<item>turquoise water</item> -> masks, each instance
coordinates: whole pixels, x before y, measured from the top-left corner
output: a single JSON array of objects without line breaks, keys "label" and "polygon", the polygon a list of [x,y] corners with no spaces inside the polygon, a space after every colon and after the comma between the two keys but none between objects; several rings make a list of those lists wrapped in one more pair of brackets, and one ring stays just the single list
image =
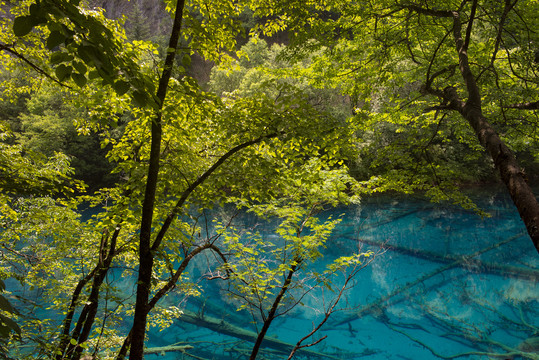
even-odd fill
[{"label": "turquoise water", "polygon": [[[357,274],[354,287],[341,300],[339,309],[306,344],[325,338],[316,345],[308,348],[311,353],[297,352],[297,358],[364,359],[511,359],[539,358],[539,340],[539,257],[510,199],[501,191],[474,192],[476,200],[492,217],[484,218],[455,206],[435,204],[417,198],[390,196],[376,197],[357,206],[333,210],[334,217],[343,214],[343,220],[329,241],[323,263],[337,256],[349,254],[359,249],[377,252],[375,260]],[[149,356],[150,359],[231,359],[246,358],[253,343],[246,340],[179,320],[165,330],[151,329],[147,346],[156,347],[174,344],[194,346],[186,352],[194,357],[178,351]],[[241,329],[256,331],[252,318],[247,312],[238,312],[225,295],[226,285],[217,281],[201,281],[204,296],[182,304],[185,308],[221,323],[234,331]],[[293,345],[311,330],[322,318],[322,310],[332,297],[327,292],[313,291],[301,300],[303,304],[275,320],[269,330],[268,335]],[[259,359],[286,359],[286,345],[265,348]],[[201,274],[193,265],[191,274]],[[528,345],[535,340],[535,346]]]}]

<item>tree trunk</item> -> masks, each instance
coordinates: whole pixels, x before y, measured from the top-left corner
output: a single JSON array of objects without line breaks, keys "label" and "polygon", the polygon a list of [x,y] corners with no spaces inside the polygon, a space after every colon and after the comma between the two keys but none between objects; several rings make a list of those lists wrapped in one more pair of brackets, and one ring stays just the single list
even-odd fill
[{"label": "tree trunk", "polygon": [[459,97],[455,88],[450,86],[442,91],[430,88],[430,83],[426,83],[426,91],[443,99],[449,104],[446,108],[458,111],[473,129],[481,145],[487,150],[500,174],[502,180],[506,186],[515,205],[524,223],[536,249],[539,253],[539,204],[529,185],[523,172],[513,154],[500,138],[494,129],[484,116],[482,112],[481,97],[480,91],[469,64],[468,55],[468,49],[477,1],[474,1],[468,24],[465,39],[462,35],[462,25],[459,11],[443,11],[439,13],[429,10],[422,10],[414,7],[410,9],[434,16],[449,17],[453,18],[453,35],[456,49],[459,59],[459,68],[468,93],[468,98],[466,103]]},{"label": "tree trunk", "polygon": [[140,231],[139,256],[139,271],[134,319],[131,338],[130,360],[142,360],[144,353],[144,341],[146,329],[147,317],[149,309],[148,302],[151,284],[151,276],[153,269],[153,258],[154,254],[151,248],[151,237],[154,205],[159,171],[160,152],[162,132],[162,110],[165,100],[180,35],[184,4],[184,0],[177,0],[175,17],[168,46],[169,50],[166,57],[156,96],[158,102],[155,119],[151,126],[151,147],[147,180],[144,200],[142,208],[142,215]]},{"label": "tree trunk", "polygon": [[472,108],[465,106],[462,113],[473,128],[480,142],[488,151],[500,173],[501,178],[506,186],[515,205],[523,221],[537,251],[539,252],[539,205],[535,196],[526,180],[525,174],[519,166],[514,156],[482,115],[480,109]]},{"label": "tree trunk", "polygon": [[459,57],[459,68],[467,88],[469,98],[465,104],[460,101],[454,88],[450,87],[444,91],[451,105],[455,107],[468,122],[474,130],[481,144],[488,152],[500,172],[501,178],[508,190],[514,203],[517,208],[537,251],[539,252],[539,204],[513,154],[503,142],[490,124],[482,114],[481,99],[480,92],[468,61],[468,46],[470,39],[471,28],[474,20],[476,2],[474,2],[466,34],[466,39],[462,39],[462,26],[459,12],[453,12],[454,27],[453,32],[456,47]]},{"label": "tree trunk", "polygon": [[282,299],[287,291],[290,284],[293,276],[296,270],[297,270],[298,264],[294,264],[291,268],[283,285],[273,304],[267,317],[264,322],[263,326],[257,338],[249,359],[252,360],[256,359],[259,350],[263,340],[272,321],[274,320],[277,309]]}]

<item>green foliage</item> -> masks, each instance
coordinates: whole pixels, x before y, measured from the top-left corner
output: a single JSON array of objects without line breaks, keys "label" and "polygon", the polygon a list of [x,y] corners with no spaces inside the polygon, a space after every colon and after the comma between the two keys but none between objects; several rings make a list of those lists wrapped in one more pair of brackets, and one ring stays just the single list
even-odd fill
[{"label": "green foliage", "polygon": [[16,135],[18,143],[29,150],[40,153],[48,157],[57,152],[61,152],[69,157],[71,165],[74,170],[74,177],[83,181],[89,186],[89,190],[93,191],[100,187],[111,185],[115,179],[107,174],[112,170],[112,165],[108,164],[105,158],[105,152],[100,145],[100,136],[96,134],[81,134],[80,128],[76,128],[76,124],[83,124],[89,121],[87,112],[80,108],[74,96],[66,91],[58,92],[56,88],[43,87],[35,92],[27,102],[27,113],[21,113],[18,119],[20,130]]},{"label": "green foliage", "polygon": [[13,34],[18,37],[27,37],[32,35],[31,31],[35,28],[37,34],[42,33],[46,40],[46,48],[51,51],[49,62],[53,67],[56,79],[62,83],[72,82],[82,89],[88,82],[98,79],[102,86],[109,86],[121,96],[128,91],[138,106],[155,106],[155,100],[152,96],[155,90],[152,79],[142,73],[136,60],[140,57],[136,47],[126,42],[126,37],[121,27],[115,22],[106,18],[103,13],[95,9],[89,10],[79,6],[79,1],[49,1],[45,0],[33,4],[22,14],[15,18],[13,25]]},{"label": "green foliage", "polygon": [[[465,99],[467,90],[458,68],[459,62],[452,33],[453,19],[443,11],[460,9],[461,3],[449,1],[425,4],[420,2],[373,1],[354,4],[335,1],[323,2],[286,2],[276,0],[259,7],[254,13],[271,7],[274,17],[252,30],[268,35],[280,31],[279,22],[285,26],[292,42],[286,53],[291,60],[310,59],[307,72],[312,86],[338,89],[349,97],[355,112],[353,122],[358,125],[357,144],[360,151],[352,166],[355,176],[366,181],[377,191],[394,190],[408,192],[416,190],[425,192],[435,200],[447,199],[470,207],[470,201],[458,193],[458,185],[493,180],[493,162],[487,158],[472,129],[460,115],[453,113],[435,96],[425,91],[425,85],[440,90],[449,86],[458,87],[460,95]],[[533,60],[538,35],[529,31],[537,21],[537,4],[518,3],[504,15],[505,3],[480,2],[470,33],[469,49],[472,71],[476,77],[482,97],[483,112],[509,146],[525,159],[529,168],[536,169],[538,139],[532,127],[536,125],[536,109],[526,113],[509,108],[510,104],[533,101],[537,92],[537,63]],[[464,2],[461,9],[463,27],[468,22],[473,2]]]},{"label": "green foliage", "polygon": [[[217,225],[217,231],[223,233],[224,243],[232,255],[223,265],[223,270],[228,276],[227,283],[229,294],[235,302],[239,302],[238,310],[245,309],[250,311],[255,321],[260,321],[267,327],[274,318],[289,312],[301,304],[307,294],[317,287],[324,286],[331,290],[335,284],[335,274],[345,272],[350,268],[356,268],[372,253],[361,253],[342,256],[329,263],[327,270],[320,274],[314,271],[314,265],[322,258],[321,250],[325,247],[333,229],[341,220],[329,217],[323,220],[317,216],[325,208],[347,203],[356,199],[347,195],[347,191],[354,187],[355,182],[345,171],[325,169],[322,161],[313,158],[302,166],[294,169],[295,179],[283,182],[281,192],[271,200],[260,204],[249,205],[248,212],[253,212],[258,218],[270,223],[274,230],[274,235],[262,235],[256,228],[250,229],[235,228],[221,224]],[[236,203],[245,206],[245,201]]]},{"label": "green foliage", "polygon": [[[0,350],[5,354],[7,354],[7,348],[6,346],[9,341],[11,333],[14,333],[20,336],[21,334],[21,330],[19,326],[13,318],[17,313],[17,312],[13,307],[6,297],[1,294],[5,291],[5,285],[4,281],[0,279]],[[7,358],[4,354],[1,358]]]},{"label": "green foliage", "polygon": [[4,124],[0,124],[0,190],[6,207],[9,201],[5,200],[11,195],[35,194],[50,193],[73,193],[73,190],[81,190],[81,183],[72,181],[69,176],[73,170],[69,166],[69,162],[66,156],[60,153],[56,153],[49,159],[38,153],[33,151],[24,149],[22,146],[9,144],[9,140],[13,135]]},{"label": "green foliage", "polygon": [[[13,28],[3,27],[3,35],[12,45],[5,63],[17,59],[25,65],[20,68],[38,71],[35,77],[48,84],[38,87],[28,80],[27,113],[20,114],[19,144],[1,148],[3,172],[18,166],[22,184],[37,196],[25,198],[21,186],[11,189],[12,197],[1,218],[7,229],[0,234],[3,243],[14,251],[5,251],[12,265],[1,270],[18,278],[25,290],[45,289],[35,300],[52,305],[48,311],[65,316],[66,334],[62,334],[62,321],[52,315],[46,319],[30,320],[21,327],[22,336],[38,342],[36,353],[68,352],[69,348],[110,358],[117,352],[125,333],[117,329],[119,321],[133,317],[135,303],[131,291],[140,263],[139,253],[149,246],[151,260],[149,285],[152,296],[170,291],[176,281],[182,281],[181,291],[187,295],[197,294],[197,289],[182,272],[181,265],[202,249],[224,245],[223,252],[232,254],[229,264],[237,264],[237,275],[248,276],[240,267],[258,263],[266,283],[251,285],[267,293],[266,301],[278,288],[279,274],[300,265],[303,272],[320,256],[320,251],[338,220],[319,221],[313,214],[322,207],[349,202],[362,186],[349,176],[345,163],[356,151],[348,140],[356,127],[344,117],[346,105],[334,111],[331,100],[321,105],[318,101],[327,93],[311,87],[306,79],[289,75],[305,67],[303,63],[280,61],[283,48],[250,41],[242,50],[236,63],[223,50],[233,51],[240,28],[241,7],[226,1],[213,3],[210,10],[204,3],[190,3],[185,10],[183,37],[190,47],[183,52],[189,56],[195,49],[209,60],[227,59],[238,66],[238,88],[226,93],[216,88],[225,82],[221,77],[224,65],[215,71],[214,93],[202,89],[196,81],[182,73],[186,64],[172,66],[173,74],[169,81],[157,77],[155,69],[163,69],[155,45],[141,41],[128,41],[119,23],[105,18],[102,10],[85,8],[83,2],[43,0],[29,6],[25,2],[12,10],[16,20]],[[63,154],[51,155],[62,145],[66,154],[75,155],[88,149],[79,136],[75,144],[70,143],[74,134],[98,133],[120,182],[109,188],[73,199],[54,199],[49,188],[40,193],[34,166],[45,164],[40,170],[58,181],[66,179],[70,170]],[[252,235],[252,247],[233,242],[221,243],[217,241],[227,231],[203,237],[198,221],[208,210],[229,203],[250,208],[260,216],[281,219],[276,230],[280,240],[272,245],[271,254],[280,258],[280,268],[257,260],[256,255],[267,245]],[[159,303],[150,324],[165,327],[180,312],[172,303]],[[84,316],[70,318],[71,314],[90,313],[93,306],[96,316],[85,323],[90,329],[87,336],[72,333],[77,321],[82,327]],[[100,210],[89,219],[82,219],[78,211],[88,206]],[[357,256],[342,258],[331,271],[359,261]],[[107,277],[111,268],[123,269],[121,278],[129,285]],[[149,221],[150,237],[144,244],[140,224]],[[19,76],[7,77],[2,90],[7,94]],[[157,179],[153,193],[148,167],[151,162]],[[51,156],[48,160],[43,156],[24,166],[38,151]],[[23,145],[34,149],[23,155]],[[57,172],[45,172],[56,164]],[[31,313],[31,306],[22,309]]]},{"label": "green foliage", "polygon": [[[238,59],[228,59],[212,69],[209,84],[210,88],[221,96],[237,96],[241,97],[254,96],[258,93],[263,93],[267,96],[276,99],[283,95],[283,91],[287,90],[290,94],[300,93],[307,98],[310,105],[322,112],[327,112],[333,117],[344,120],[352,114],[350,105],[347,101],[337,90],[315,88],[310,82],[310,73],[307,69],[310,59],[297,60],[293,59],[288,60],[284,58],[287,48],[282,45],[274,44],[270,47],[265,40],[253,36],[237,53]],[[282,84],[282,87],[270,87],[275,83]]]}]

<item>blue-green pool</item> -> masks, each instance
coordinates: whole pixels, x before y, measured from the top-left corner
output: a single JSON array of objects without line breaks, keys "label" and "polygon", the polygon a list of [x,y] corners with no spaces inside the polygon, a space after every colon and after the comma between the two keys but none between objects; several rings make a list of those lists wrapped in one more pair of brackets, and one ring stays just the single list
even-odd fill
[{"label": "blue-green pool", "polygon": [[[487,190],[473,192],[474,200],[492,216],[484,218],[456,206],[431,203],[419,198],[385,195],[366,200],[359,205],[332,210],[334,216],[345,215],[328,243],[324,262],[338,256],[360,250],[372,250],[379,255],[357,275],[355,285],[340,302],[341,311],[335,312],[326,323],[306,344],[327,337],[304,353],[304,357],[340,359],[539,359],[539,257],[512,203],[504,191]],[[246,358],[252,342],[185,322],[180,319],[164,330],[150,329],[148,347],[161,347],[173,344],[194,346],[186,352],[163,352],[148,358],[165,359],[227,359]],[[203,297],[180,303],[187,309],[210,319],[217,319],[233,329],[257,330],[247,312],[238,312],[226,296],[225,285],[217,281],[202,281]],[[331,297],[327,292],[313,291],[293,311],[275,320],[268,335],[293,345],[313,328],[322,318],[321,310]],[[286,355],[268,347],[259,359],[287,359]],[[197,269],[191,269],[191,274],[198,274]],[[296,358],[303,358],[300,350]]]}]

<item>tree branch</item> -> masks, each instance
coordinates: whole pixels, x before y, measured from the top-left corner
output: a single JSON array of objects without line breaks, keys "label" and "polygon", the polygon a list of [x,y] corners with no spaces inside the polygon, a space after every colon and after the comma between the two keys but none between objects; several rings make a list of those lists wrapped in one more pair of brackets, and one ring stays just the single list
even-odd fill
[{"label": "tree branch", "polygon": [[13,55],[21,60],[27,64],[31,67],[36,71],[49,79],[63,87],[70,89],[74,89],[71,87],[61,82],[57,79],[38,66],[21,54],[12,48],[12,46],[0,43],[0,50],[3,50]]},{"label": "tree branch", "polygon": [[506,0],[505,3],[504,11],[500,19],[494,49],[491,60],[491,65],[493,65],[502,39],[502,35],[504,28],[504,24],[507,18],[507,15],[516,4],[518,0],[515,0],[512,4],[510,0]]},{"label": "tree branch", "polygon": [[536,102],[521,103],[509,105],[507,106],[503,106],[503,108],[517,109],[522,110],[539,110],[539,101],[534,101]]},{"label": "tree branch", "polygon": [[467,105],[480,109],[481,105],[481,99],[478,87],[470,67],[465,41],[462,37],[462,25],[459,11],[453,11],[453,35],[459,59],[459,67],[468,91],[468,98]]},{"label": "tree branch", "polygon": [[165,220],[151,247],[151,251],[156,251],[159,247],[168,229],[178,214],[185,202],[195,189],[200,185],[228,159],[236,153],[243,149],[267,139],[269,139],[278,136],[277,132],[272,134],[264,135],[252,140],[247,141],[234,147],[219,158],[216,162],[185,189],[176,204],[173,210],[169,214]]},{"label": "tree branch", "polygon": [[449,66],[442,70],[438,71],[431,76],[430,75],[432,68],[432,66],[439,50],[451,32],[449,29],[444,36],[438,44],[430,60],[426,75],[426,81],[425,85],[428,89],[429,88],[431,87],[432,83],[436,77],[447,71],[451,71],[453,73],[456,67],[457,66]]},{"label": "tree branch", "polygon": [[445,10],[437,10],[426,8],[411,4],[407,5],[401,5],[401,9],[408,9],[420,14],[432,16],[437,17],[442,17],[449,18],[453,17],[453,15],[451,11]]},{"label": "tree branch", "polygon": [[473,22],[475,18],[475,14],[477,9],[478,1],[474,0],[471,11],[469,20],[466,31],[466,35],[463,47],[463,51],[467,51],[469,46],[470,39],[473,26]]}]

